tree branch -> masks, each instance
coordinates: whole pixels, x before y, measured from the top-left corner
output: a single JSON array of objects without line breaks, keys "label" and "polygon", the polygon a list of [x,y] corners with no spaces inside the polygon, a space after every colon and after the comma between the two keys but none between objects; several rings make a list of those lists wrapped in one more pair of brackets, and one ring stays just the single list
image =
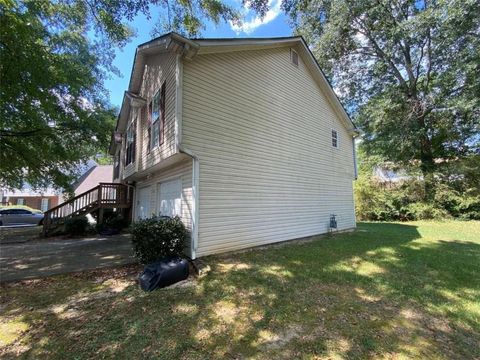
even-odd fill
[{"label": "tree branch", "polygon": [[39,133],[43,131],[43,129],[38,129],[26,131],[15,131],[0,129],[0,137],[8,136],[11,137],[25,137],[37,135]]},{"label": "tree branch", "polygon": [[398,69],[392,60],[381,48],[373,37],[368,29],[361,23],[354,19],[354,21],[364,30],[358,30],[361,34],[367,37],[379,59],[383,60],[389,67],[399,82],[402,87],[408,89],[408,85]]}]

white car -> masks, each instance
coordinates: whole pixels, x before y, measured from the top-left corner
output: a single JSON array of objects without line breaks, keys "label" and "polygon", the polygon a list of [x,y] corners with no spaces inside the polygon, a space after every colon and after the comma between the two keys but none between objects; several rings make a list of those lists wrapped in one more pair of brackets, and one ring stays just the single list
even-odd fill
[{"label": "white car", "polygon": [[29,225],[42,225],[44,216],[42,212],[33,212],[29,210],[18,208],[8,208],[6,209],[0,209],[0,226],[6,226]]}]

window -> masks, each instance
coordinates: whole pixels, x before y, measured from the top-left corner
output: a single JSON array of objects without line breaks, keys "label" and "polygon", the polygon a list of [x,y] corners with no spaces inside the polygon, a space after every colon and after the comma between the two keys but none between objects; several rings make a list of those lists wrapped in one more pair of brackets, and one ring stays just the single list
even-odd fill
[{"label": "window", "polygon": [[125,166],[129,165],[135,161],[136,136],[136,120],[134,120],[130,125],[127,130],[126,136],[125,147],[126,148],[125,155]]},{"label": "window", "polygon": [[164,138],[165,105],[165,81],[159,90],[155,94],[150,102],[149,107],[149,125],[148,130],[149,146],[148,151],[158,146],[163,144]]},{"label": "window", "polygon": [[48,198],[42,198],[41,201],[41,209],[39,209],[43,212],[47,211],[48,210],[49,200]]},{"label": "window", "polygon": [[298,67],[299,60],[298,58],[298,54],[295,50],[291,49],[290,50],[291,60],[292,64],[293,64]]},{"label": "window", "polygon": [[10,213],[10,214],[15,215],[28,215],[33,214],[29,211],[24,209],[12,209]]},{"label": "window", "polygon": [[23,198],[18,198],[17,201],[17,205],[24,205],[25,203]]},{"label": "window", "polygon": [[336,130],[332,130],[331,135],[332,142],[332,146],[335,148],[338,148],[338,134]]}]

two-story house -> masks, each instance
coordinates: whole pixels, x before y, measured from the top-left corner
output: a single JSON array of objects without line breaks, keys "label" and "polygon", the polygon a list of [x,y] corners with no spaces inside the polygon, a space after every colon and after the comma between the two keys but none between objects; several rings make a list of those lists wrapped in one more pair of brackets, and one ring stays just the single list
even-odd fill
[{"label": "two-story house", "polygon": [[339,231],[356,227],[353,194],[353,181],[356,175],[354,141],[358,131],[346,113],[302,37],[262,39],[188,39],[175,33],[170,33],[138,46],[136,52],[130,82],[124,98],[109,152],[115,156],[114,181],[133,185],[135,189],[133,216],[135,220],[156,214],[180,216],[191,232],[191,243],[186,252],[191,258],[324,233],[329,231],[331,215],[335,213]]}]

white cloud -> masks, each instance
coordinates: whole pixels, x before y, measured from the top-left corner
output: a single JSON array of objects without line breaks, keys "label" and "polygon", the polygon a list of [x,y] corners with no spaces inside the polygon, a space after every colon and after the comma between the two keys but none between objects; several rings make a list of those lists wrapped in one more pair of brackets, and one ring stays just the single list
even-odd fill
[{"label": "white cloud", "polygon": [[[231,29],[238,34],[242,33],[249,34],[253,32],[259,27],[268,23],[272,21],[280,15],[281,11],[281,0],[268,0],[269,9],[262,20],[261,16],[256,16],[247,21],[243,21],[240,26],[236,24],[230,23]],[[249,10],[245,15],[245,17],[254,12]]]}]

